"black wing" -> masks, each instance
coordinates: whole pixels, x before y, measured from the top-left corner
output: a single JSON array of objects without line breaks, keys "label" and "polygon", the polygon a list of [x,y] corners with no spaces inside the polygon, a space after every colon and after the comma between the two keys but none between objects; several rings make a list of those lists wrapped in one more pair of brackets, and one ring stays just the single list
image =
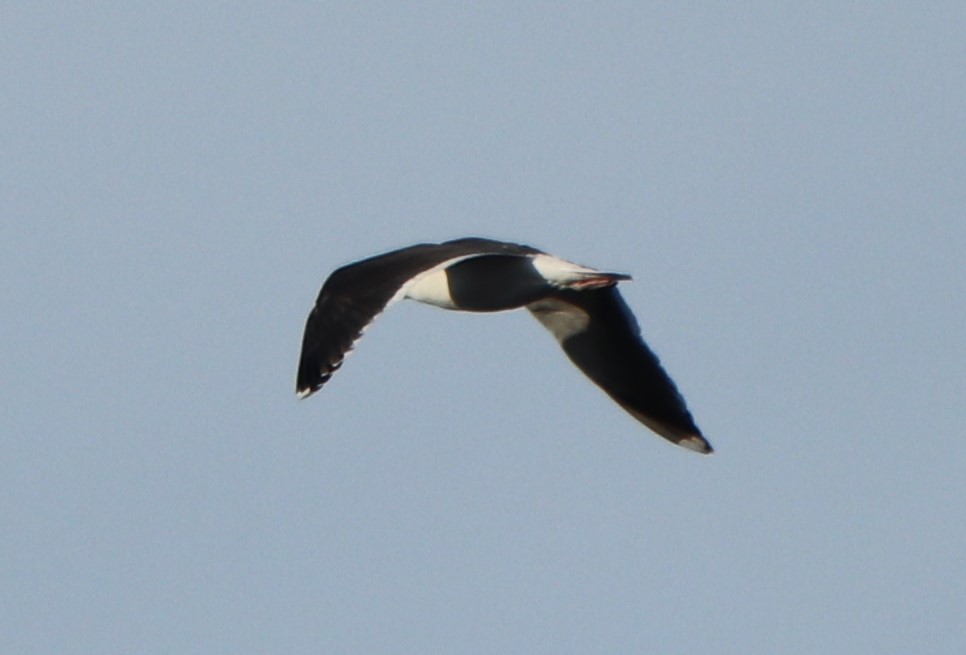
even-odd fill
[{"label": "black wing", "polygon": [[345,356],[366,327],[387,305],[405,284],[418,275],[452,258],[475,254],[518,254],[540,252],[527,246],[478,238],[465,238],[438,244],[420,244],[381,254],[339,268],[325,281],[306,323],[297,375],[296,392],[301,397],[306,397],[321,388],[341,365]]},{"label": "black wing", "polygon": [[615,286],[590,290],[561,290],[552,296],[529,307],[534,316],[557,337],[570,360],[586,375],[629,413],[656,433],[674,443],[702,453],[712,453],[712,447],[702,435],[676,386],[661,365],[659,360],[642,339],[637,322]]},{"label": "black wing", "polygon": [[322,287],[306,322],[297,376],[296,391],[303,398],[318,390],[341,365],[346,353],[350,350],[365,328],[386,306],[393,297],[408,280],[446,259],[435,244],[422,244],[379,255],[339,268],[331,274]]}]

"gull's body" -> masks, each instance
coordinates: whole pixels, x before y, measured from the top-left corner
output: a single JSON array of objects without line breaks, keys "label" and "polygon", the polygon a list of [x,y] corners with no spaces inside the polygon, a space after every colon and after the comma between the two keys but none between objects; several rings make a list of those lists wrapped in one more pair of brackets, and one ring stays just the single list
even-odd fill
[{"label": "gull's body", "polygon": [[486,312],[527,308],[555,337],[572,362],[636,419],[672,443],[706,454],[713,450],[700,432],[675,385],[641,337],[637,323],[617,289],[617,282],[630,279],[627,275],[597,271],[549,255],[531,247],[479,238],[467,238],[436,244],[421,244],[385,253],[339,268],[328,277],[307,320],[297,378],[297,394],[304,398],[318,390],[341,365],[344,357],[367,325],[394,300],[406,298],[452,310]]}]

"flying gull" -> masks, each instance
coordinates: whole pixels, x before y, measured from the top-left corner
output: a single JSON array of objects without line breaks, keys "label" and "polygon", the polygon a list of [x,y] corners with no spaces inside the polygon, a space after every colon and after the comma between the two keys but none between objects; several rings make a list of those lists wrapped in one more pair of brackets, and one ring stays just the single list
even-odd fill
[{"label": "flying gull", "polygon": [[340,366],[347,353],[373,319],[395,300],[406,298],[448,309],[475,312],[493,312],[526,307],[537,320],[553,334],[570,360],[588,377],[637,420],[667,440],[700,453],[712,453],[712,447],[702,435],[677,388],[642,338],[636,320],[617,289],[617,282],[631,279],[629,275],[595,270],[554,257],[532,247],[482,238],[466,238],[435,244],[420,244],[377,255],[339,268],[326,279],[306,323],[296,382],[297,397],[304,398],[319,390]]}]

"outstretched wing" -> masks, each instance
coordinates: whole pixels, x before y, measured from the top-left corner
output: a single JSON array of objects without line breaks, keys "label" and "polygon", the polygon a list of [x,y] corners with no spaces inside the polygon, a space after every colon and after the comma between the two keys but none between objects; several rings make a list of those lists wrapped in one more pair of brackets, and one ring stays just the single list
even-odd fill
[{"label": "outstretched wing", "polygon": [[322,286],[315,305],[307,318],[298,368],[296,390],[299,397],[306,397],[319,389],[341,365],[346,354],[373,319],[387,307],[408,281],[447,258],[435,244],[421,244],[416,246],[379,255],[345,266],[332,273]]},{"label": "outstretched wing", "polygon": [[477,254],[515,254],[540,252],[527,246],[506,243],[480,238],[465,238],[437,244],[420,244],[374,256],[342,267],[333,272],[322,286],[315,305],[307,318],[296,380],[297,396],[305,398],[321,388],[341,365],[346,354],[370,323],[392,302],[403,295],[406,286],[421,274],[452,259]]},{"label": "outstretched wing", "polygon": [[712,453],[712,447],[702,435],[676,386],[642,338],[636,320],[615,286],[582,291],[560,290],[550,297],[527,306],[533,314],[557,339],[568,357],[578,368],[635,418],[661,436],[681,446],[703,453]]},{"label": "outstretched wing", "polygon": [[298,369],[296,390],[299,397],[306,397],[319,389],[342,364],[345,356],[366,327],[385,308],[393,294],[372,294],[364,298],[354,297],[323,291],[307,318]]}]

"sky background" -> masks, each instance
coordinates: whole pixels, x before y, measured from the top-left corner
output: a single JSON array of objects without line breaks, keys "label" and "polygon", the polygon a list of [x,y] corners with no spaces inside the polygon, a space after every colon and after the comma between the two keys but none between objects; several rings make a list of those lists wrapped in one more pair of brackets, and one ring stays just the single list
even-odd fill
[{"label": "sky background", "polygon": [[[920,653],[961,654],[966,643],[966,272],[966,5],[960,2],[680,3],[53,3],[9,3],[0,13],[0,642],[4,653]],[[294,378],[304,321],[325,276],[340,264],[401,246],[471,235],[519,241],[584,264],[634,274],[623,293],[718,453],[708,458],[672,446],[645,430],[578,373],[526,311],[480,317],[402,302],[382,316],[323,392],[296,402]]]}]

